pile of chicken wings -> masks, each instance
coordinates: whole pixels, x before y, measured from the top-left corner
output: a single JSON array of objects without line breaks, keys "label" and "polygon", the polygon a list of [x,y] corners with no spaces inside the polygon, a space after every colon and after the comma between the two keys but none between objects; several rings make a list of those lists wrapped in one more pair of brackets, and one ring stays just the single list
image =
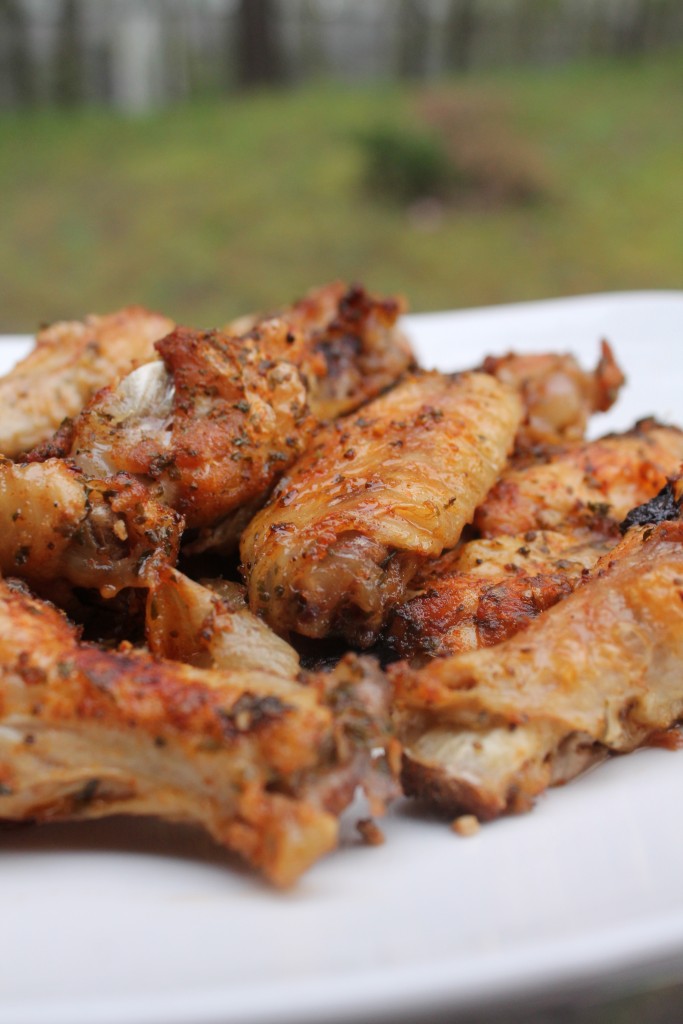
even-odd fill
[{"label": "pile of chicken wings", "polygon": [[589,417],[612,406],[624,379],[607,342],[592,372],[564,354],[489,356],[481,366],[451,375],[419,368],[400,325],[402,301],[370,295],[361,287],[330,284],[272,315],[246,316],[217,330],[193,330],[137,307],[41,330],[33,351],[0,382],[0,820],[40,822],[127,813],[198,823],[277,885],[286,886],[338,842],[340,816],[361,787],[375,815],[403,791],[451,817],[469,813],[482,820],[530,808],[538,794],[611,754],[659,741],[683,714],[683,483],[683,431],[651,420],[593,442],[584,439]]}]

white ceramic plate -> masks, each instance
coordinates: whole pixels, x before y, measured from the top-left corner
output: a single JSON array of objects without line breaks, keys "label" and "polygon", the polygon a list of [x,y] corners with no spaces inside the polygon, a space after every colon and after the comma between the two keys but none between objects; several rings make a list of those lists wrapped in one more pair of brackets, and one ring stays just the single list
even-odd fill
[{"label": "white ceramic plate", "polygon": [[[566,787],[546,795],[530,815],[496,822],[465,841],[446,827],[398,806],[386,823],[386,845],[367,849],[352,841],[308,873],[293,893],[274,893],[195,832],[128,819],[0,833],[0,1021],[16,1024],[279,1024],[380,1019],[423,1021],[431,1010],[459,1011],[547,991],[635,978],[663,964],[675,972],[683,968],[683,892],[681,885],[683,754],[651,750],[613,761]],[[473,365],[484,355],[514,348],[574,350],[586,363],[594,363],[600,336],[610,338],[630,380],[617,408],[597,423],[599,431],[624,427],[649,412],[683,421],[683,292],[606,295],[412,317],[407,324],[425,363],[451,369]],[[27,343],[17,340],[0,348],[3,370]]]}]

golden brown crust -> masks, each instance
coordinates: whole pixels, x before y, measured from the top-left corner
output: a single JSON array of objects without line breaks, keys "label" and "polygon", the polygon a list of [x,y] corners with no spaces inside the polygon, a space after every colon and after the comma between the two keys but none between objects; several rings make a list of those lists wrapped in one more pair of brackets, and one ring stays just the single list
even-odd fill
[{"label": "golden brown crust", "polygon": [[404,658],[442,656],[493,645],[517,633],[538,615],[569,594],[587,570],[616,543],[616,539],[575,536],[549,531],[532,531],[522,535],[483,540],[471,540],[422,567],[412,583],[409,599],[395,610],[385,633],[385,641]]},{"label": "golden brown crust", "polygon": [[502,475],[476,514],[475,524],[485,538],[506,534],[520,534],[530,530],[549,529],[564,532],[580,529],[618,537],[618,526],[630,509],[654,497],[665,484],[668,477],[678,473],[683,456],[683,432],[674,427],[663,426],[647,419],[626,434],[608,436],[599,440],[548,452],[530,463],[510,467]]},{"label": "golden brown crust", "polygon": [[683,522],[670,522],[630,532],[622,543],[598,563],[590,579],[558,605],[543,614],[519,634],[494,648],[433,661],[417,671],[403,664],[389,667],[409,765],[408,776],[413,792],[421,786],[416,780],[424,768],[423,789],[438,794],[456,793],[461,806],[469,798],[473,812],[491,815],[529,805],[547,786],[567,780],[609,751],[627,752],[669,727],[683,715],[683,685],[680,672],[683,641]]},{"label": "golden brown crust", "polygon": [[592,413],[606,411],[613,405],[625,380],[608,343],[603,340],[599,362],[592,373],[584,371],[573,355],[550,353],[521,355],[512,353],[502,357],[488,356],[480,368],[519,391],[524,405],[525,416],[518,433],[517,448],[523,450],[539,446],[558,445],[583,439],[587,422]]},{"label": "golden brown crust", "polygon": [[309,864],[336,843],[337,815],[369,773],[372,749],[383,741],[387,712],[384,690],[372,666],[342,665],[335,676],[312,676],[306,685],[258,671],[240,669],[211,671],[155,659],[140,651],[107,651],[79,642],[75,630],[56,609],[29,596],[22,588],[0,580],[0,817],[15,820],[95,817],[115,813],[151,814],[201,823],[220,842],[235,850],[279,885],[290,884]]},{"label": "golden brown crust", "polygon": [[384,637],[389,646],[404,658],[413,658],[420,655],[438,657],[495,645],[520,631],[541,613],[571,593],[578,577],[557,572],[548,574],[502,576],[496,579],[465,574],[455,574],[434,581],[428,589],[396,609]]},{"label": "golden brown crust", "polygon": [[50,459],[43,463],[14,464],[5,459],[0,465],[0,573],[24,578],[44,596],[56,596],[59,585],[97,588],[106,597],[112,597],[125,587],[148,587],[161,567],[176,564],[183,522],[176,513],[150,499],[145,488],[136,480],[123,473],[107,481],[85,479],[82,473],[63,460]]},{"label": "golden brown crust", "polygon": [[84,321],[60,322],[43,329],[37,335],[35,348],[8,374],[0,380],[0,452],[14,458],[47,439],[65,418],[77,415],[94,392],[134,366],[147,362],[155,357],[153,344],[174,328],[173,321],[138,307],[128,307],[118,312],[104,316],[87,316]]},{"label": "golden brown crust", "polygon": [[177,329],[157,345],[164,362],[144,367],[115,387],[102,390],[72,425],[68,455],[89,476],[107,477],[124,470],[145,481],[151,494],[182,513],[189,528],[211,525],[256,497],[264,495],[287,466],[302,452],[309,423],[305,387],[297,370],[290,362],[270,360],[256,343],[209,332]]},{"label": "golden brown crust", "polygon": [[269,503],[253,520],[243,536],[241,550],[248,586],[250,606],[278,631],[295,630],[311,637],[340,634],[361,645],[371,644],[392,605],[398,604],[419,565],[457,542],[462,529],[504,465],[521,413],[517,396],[486,375],[467,374],[451,378],[433,373],[413,376],[363,409],[362,413],[318,431],[309,450],[276,489]]},{"label": "golden brown crust", "polygon": [[[284,321],[301,340],[289,348],[288,356],[300,369],[306,381],[311,411],[318,420],[333,419],[353,411],[392,385],[415,362],[409,343],[398,325],[398,318],[405,309],[403,301],[394,297],[382,298],[371,295],[361,286],[337,282],[311,291],[292,306],[281,310],[273,317],[245,317],[227,327],[238,333],[248,332],[262,343],[271,344],[265,337],[271,321]],[[270,347],[272,357],[283,356],[281,347]]]}]

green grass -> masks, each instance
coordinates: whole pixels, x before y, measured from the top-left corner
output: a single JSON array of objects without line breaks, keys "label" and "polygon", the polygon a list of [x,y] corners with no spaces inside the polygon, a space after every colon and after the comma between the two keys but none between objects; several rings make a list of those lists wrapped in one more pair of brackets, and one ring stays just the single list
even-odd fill
[{"label": "green grass", "polygon": [[426,227],[401,208],[378,200],[362,188],[363,166],[358,136],[384,123],[401,124],[415,119],[416,92],[397,87],[351,88],[331,86],[188,105],[134,120],[99,110],[0,115],[0,330],[32,330],[37,323],[141,301],[188,323],[209,326],[248,310],[278,306],[314,284],[338,277],[362,280],[374,289],[405,293],[413,310],[465,306],[610,289],[683,288],[683,63],[680,53],[631,63],[607,62],[549,71],[508,72],[453,81],[451,88],[506,98],[511,128],[539,154],[551,185],[548,197],[541,203],[508,208],[454,207]]}]

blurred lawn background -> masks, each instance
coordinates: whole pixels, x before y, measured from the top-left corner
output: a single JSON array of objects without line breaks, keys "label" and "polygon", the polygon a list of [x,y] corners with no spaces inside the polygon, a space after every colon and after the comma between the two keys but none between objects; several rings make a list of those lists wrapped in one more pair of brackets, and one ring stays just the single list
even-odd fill
[{"label": "blurred lawn background", "polygon": [[[39,323],[140,302],[192,325],[211,326],[248,311],[271,309],[334,277],[361,280],[373,289],[405,295],[413,312],[609,290],[683,287],[683,51],[632,58],[601,59],[548,69],[523,68],[473,73],[437,83],[352,86],[312,83],[285,91],[261,91],[187,103],[132,118],[111,110],[91,108],[9,111],[0,113],[0,193],[3,211],[0,238],[0,331],[32,331]],[[531,159],[540,194],[510,202],[489,195],[385,197],[368,187],[368,149],[362,142],[387,130],[410,137],[424,131],[424,112],[434,100],[466,107],[499,168]]]}]

